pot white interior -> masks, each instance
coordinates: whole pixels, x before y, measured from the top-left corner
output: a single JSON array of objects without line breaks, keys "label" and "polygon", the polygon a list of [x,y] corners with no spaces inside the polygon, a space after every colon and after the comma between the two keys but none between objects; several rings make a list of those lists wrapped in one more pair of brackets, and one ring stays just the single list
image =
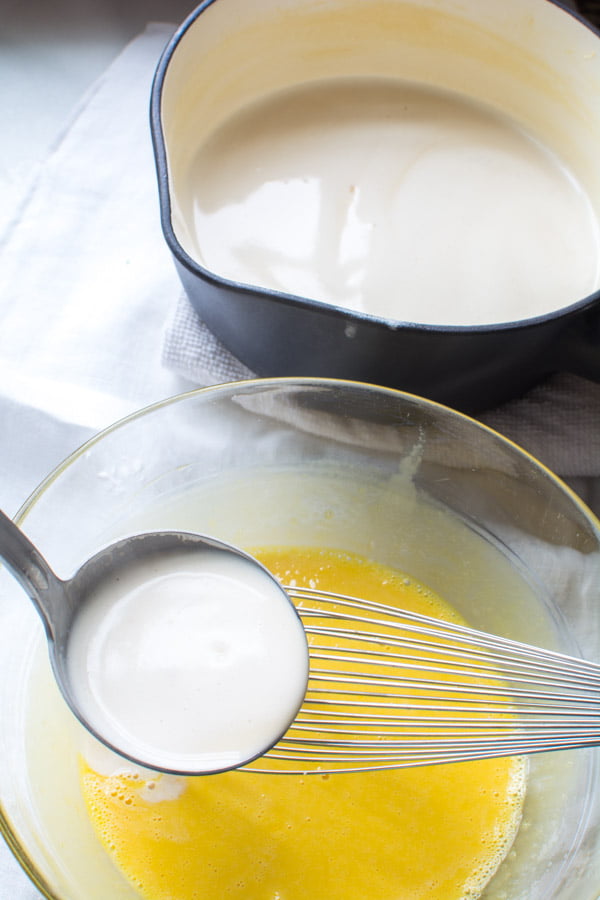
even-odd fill
[{"label": "pot white interior", "polygon": [[[341,0],[278,3],[266,0],[250,5],[235,0],[215,0],[191,16],[170,52],[161,95],[161,123],[166,153],[172,226],[177,241],[190,258],[203,265],[202,250],[194,231],[190,173],[199,147],[226,122],[259,101],[291,88],[345,79],[380,79],[441,89],[499,112],[521,127],[560,161],[585,193],[595,220],[600,221],[600,175],[596,161],[600,138],[600,58],[598,37],[573,15],[548,0],[507,0],[503,3],[453,2],[374,0],[368,4]],[[572,305],[598,288],[600,258],[582,283],[584,293],[575,291],[547,311]],[[598,255],[596,222],[591,224],[588,258]],[[511,314],[506,321],[522,318]],[[310,292],[294,291],[305,297]]]}]

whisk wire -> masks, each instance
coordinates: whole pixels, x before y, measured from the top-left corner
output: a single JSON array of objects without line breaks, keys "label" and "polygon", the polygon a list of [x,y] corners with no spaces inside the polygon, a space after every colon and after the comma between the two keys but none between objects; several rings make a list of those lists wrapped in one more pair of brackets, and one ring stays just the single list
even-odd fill
[{"label": "whisk wire", "polygon": [[468,628],[460,623],[443,621],[367,600],[295,586],[286,588],[298,610],[309,639],[311,666],[309,684],[303,706],[287,734],[268,754],[248,766],[249,770],[297,774],[350,772],[472,760],[600,745],[600,665]]}]

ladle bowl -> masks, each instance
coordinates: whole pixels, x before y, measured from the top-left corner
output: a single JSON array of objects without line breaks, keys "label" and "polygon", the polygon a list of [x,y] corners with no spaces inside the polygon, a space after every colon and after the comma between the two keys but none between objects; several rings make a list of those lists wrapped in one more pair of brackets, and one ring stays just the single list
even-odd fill
[{"label": "ladle bowl", "polygon": [[[294,718],[304,696],[308,674],[308,652],[303,627],[288,596],[277,580],[257,560],[232,545],[196,533],[171,531],[135,534],[106,546],[84,563],[69,580],[60,579],[25,533],[0,510],[0,555],[32,600],[44,623],[52,668],[61,693],[79,722],[103,744],[136,764],[165,772],[196,775],[236,768],[262,755],[279,740]],[[290,693],[283,696],[283,718],[272,713],[282,702],[277,680],[273,678],[272,648],[266,644],[251,658],[254,671],[242,670],[247,677],[264,670],[262,681],[274,689],[242,710],[256,720],[249,739],[241,737],[234,721],[239,712],[238,696],[244,687],[236,668],[231,693],[224,692],[225,708],[214,721],[207,715],[204,696],[198,696],[200,687],[215,690],[211,680],[204,678],[184,692],[178,690],[179,680],[169,679],[166,700],[169,709],[181,708],[183,717],[204,716],[207,735],[192,753],[169,742],[168,748],[142,741],[130,719],[121,722],[110,707],[106,709],[106,691],[100,691],[92,680],[90,689],[84,689],[81,667],[72,665],[76,653],[89,668],[91,656],[88,648],[71,639],[81,632],[81,619],[93,597],[107,593],[110,600],[116,599],[118,586],[141,568],[149,581],[160,568],[160,563],[174,558],[178,567],[208,554],[209,580],[223,582],[219,561],[238,560],[252,579],[247,600],[263,588],[293,614],[292,668],[298,664],[299,679],[292,677]],[[140,623],[133,638],[127,635],[124,683],[134,677],[145,631]],[[219,639],[222,644],[218,670],[211,670],[215,680],[223,678],[223,656],[237,651],[228,620],[218,617]],[[198,584],[192,583],[195,593],[186,595],[186,608],[211,600],[210,591],[198,593]],[[161,593],[161,605],[168,613],[171,603],[169,580]],[[113,610],[110,603],[100,620],[94,622],[95,631],[103,626]],[[240,585],[229,576],[224,588],[230,593]],[[201,656],[204,634],[194,635]],[[278,620],[280,641],[285,633],[285,620]],[[165,653],[174,635],[163,636]],[[226,597],[215,596],[228,611]],[[111,662],[103,655],[99,661],[106,667]],[[210,625],[205,615],[196,625]],[[190,707],[190,696],[197,699],[197,707]],[[181,643],[181,635],[175,626],[175,640]],[[280,658],[278,680],[284,678]],[[189,617],[179,619],[188,628]],[[135,697],[138,705],[143,702],[143,697]],[[114,628],[110,643],[115,644]],[[170,620],[177,618],[175,609]]]}]

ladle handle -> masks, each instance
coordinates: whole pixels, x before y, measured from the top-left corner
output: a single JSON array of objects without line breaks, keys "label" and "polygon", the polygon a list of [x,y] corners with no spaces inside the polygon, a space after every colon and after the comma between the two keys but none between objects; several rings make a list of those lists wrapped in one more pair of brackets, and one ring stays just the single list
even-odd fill
[{"label": "ladle handle", "polygon": [[53,636],[52,615],[53,599],[58,591],[61,595],[64,590],[64,584],[55,574],[35,546],[19,528],[4,512],[0,509],[0,556],[16,579],[23,587],[35,605],[44,622],[48,634]]}]

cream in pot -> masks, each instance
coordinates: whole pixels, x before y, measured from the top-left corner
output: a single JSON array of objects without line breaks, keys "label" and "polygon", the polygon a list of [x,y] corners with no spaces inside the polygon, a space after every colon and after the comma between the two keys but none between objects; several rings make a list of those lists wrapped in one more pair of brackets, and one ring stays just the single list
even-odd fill
[{"label": "cream in pot", "polygon": [[578,181],[559,159],[510,120],[457,95],[397,82],[365,79],[329,81],[289,90],[249,107],[220,127],[200,148],[184,182],[188,231],[193,237],[192,254],[209,269],[228,279],[307,297],[382,317],[430,324],[475,325],[534,317],[591,294],[598,286],[599,227],[590,202]]},{"label": "cream in pot", "polygon": [[[178,62],[165,82],[162,106],[173,201],[172,224],[185,252],[209,270],[226,279],[290,293],[391,319],[443,325],[479,325],[519,320],[555,311],[591,293],[599,287],[599,182],[594,160],[598,137],[598,112],[595,108],[592,36],[550,3],[517,4],[509,0],[501,17],[495,4],[368,3],[285,4],[275,11],[267,1],[248,18],[235,2],[226,5],[241,16],[234,32],[218,35],[220,58],[215,57],[220,3],[208,7],[182,38]],[[254,46],[251,62],[241,47]]]}]

